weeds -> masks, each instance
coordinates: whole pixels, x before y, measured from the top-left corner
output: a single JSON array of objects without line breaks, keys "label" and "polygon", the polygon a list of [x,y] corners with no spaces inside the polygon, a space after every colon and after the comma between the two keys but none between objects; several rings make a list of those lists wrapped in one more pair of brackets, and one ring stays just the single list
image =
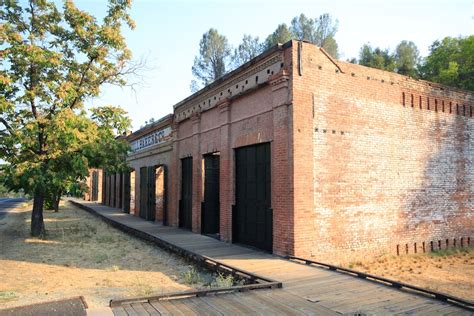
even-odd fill
[{"label": "weeds", "polygon": [[139,296],[148,296],[152,294],[153,292],[153,288],[149,284],[142,282],[142,280],[141,279],[137,277],[137,281],[134,285],[136,289],[136,294]]},{"label": "weeds", "polygon": [[17,299],[18,297],[18,296],[15,292],[11,291],[0,291],[0,302],[3,302]]},{"label": "weeds", "polygon": [[196,284],[202,282],[202,279],[196,267],[191,267],[189,270],[181,274],[184,280],[184,283],[189,284]]},{"label": "weeds", "polygon": [[103,262],[108,259],[108,255],[104,253],[99,253],[95,255],[94,258],[95,263],[99,264]]},{"label": "weeds", "polygon": [[444,257],[451,256],[457,254],[465,253],[469,253],[469,249],[467,248],[452,248],[448,249],[445,249],[435,250],[431,252],[428,253],[428,256],[435,257]]},{"label": "weeds", "polygon": [[245,280],[238,280],[231,275],[226,275],[222,273],[218,273],[216,277],[214,279],[211,284],[211,287],[224,288],[243,285],[245,284]]},{"label": "weeds", "polygon": [[113,243],[115,241],[112,235],[106,235],[102,236],[98,236],[96,237],[96,241],[99,243]]}]

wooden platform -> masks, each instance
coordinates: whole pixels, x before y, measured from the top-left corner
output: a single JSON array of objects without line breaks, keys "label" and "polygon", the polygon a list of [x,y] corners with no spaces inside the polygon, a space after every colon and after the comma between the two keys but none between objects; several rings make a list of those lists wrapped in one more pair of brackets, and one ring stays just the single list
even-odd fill
[{"label": "wooden platform", "polygon": [[238,245],[221,242],[215,239],[173,227],[167,227],[160,224],[143,220],[137,217],[122,213],[120,209],[115,209],[98,204],[79,200],[73,200],[112,223],[119,223],[118,228],[138,230],[143,237],[150,236],[176,248],[212,258],[218,261],[266,278],[281,281],[284,289],[255,290],[242,293],[220,294],[213,296],[197,297],[139,303],[128,303],[114,309],[115,315],[235,315],[239,314],[282,315],[325,315],[344,314],[391,315],[395,314],[408,315],[474,315],[467,310],[422,296],[394,289],[366,280],[357,279],[349,275],[297,263],[276,256]]}]

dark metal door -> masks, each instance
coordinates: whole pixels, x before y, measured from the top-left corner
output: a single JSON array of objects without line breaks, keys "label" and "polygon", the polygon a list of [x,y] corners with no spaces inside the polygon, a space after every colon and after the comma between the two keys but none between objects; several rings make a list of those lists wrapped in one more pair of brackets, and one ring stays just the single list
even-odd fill
[{"label": "dark metal door", "polygon": [[119,178],[118,191],[118,208],[122,209],[123,205],[123,189],[124,173],[122,172],[118,174]]},{"label": "dark metal door", "polygon": [[146,219],[154,222],[156,213],[155,210],[156,207],[155,202],[156,204],[155,193],[156,182],[155,171],[156,169],[153,165],[152,167],[148,167],[147,172],[147,206]]},{"label": "dark metal door", "polygon": [[192,228],[192,168],[193,162],[192,157],[181,159],[182,164],[181,175],[181,198],[179,202],[179,227],[190,229]]},{"label": "dark metal door", "polygon": [[271,175],[270,152],[270,143],[265,143],[236,149],[236,204],[234,210],[233,218],[234,242],[250,245],[268,251],[272,252],[272,229],[273,223],[271,205]]},{"label": "dark metal door", "polygon": [[130,213],[130,208],[131,190],[131,186],[130,188],[131,180],[131,175],[130,171],[128,171],[124,173],[123,178],[123,211],[126,213]]},{"label": "dark metal door", "polygon": [[114,173],[111,177],[111,207],[116,207],[116,173]]},{"label": "dark metal door", "polygon": [[140,217],[146,219],[147,211],[147,193],[148,195],[147,188],[147,174],[148,170],[147,167],[141,167],[140,170],[140,196],[139,215]]},{"label": "dark metal door", "polygon": [[107,183],[108,187],[107,192],[107,205],[112,207],[112,191],[111,186],[112,188],[112,183],[111,179],[112,177],[110,173],[107,178]]},{"label": "dark metal door", "polygon": [[220,219],[219,180],[220,169],[219,168],[220,156],[217,154],[211,154],[204,157],[205,176],[204,185],[204,201],[201,209],[202,211],[201,232],[204,234],[219,234]]},{"label": "dark metal door", "polygon": [[91,201],[97,201],[98,199],[98,185],[99,187],[98,180],[98,173],[97,171],[93,171],[92,176],[92,194]]}]

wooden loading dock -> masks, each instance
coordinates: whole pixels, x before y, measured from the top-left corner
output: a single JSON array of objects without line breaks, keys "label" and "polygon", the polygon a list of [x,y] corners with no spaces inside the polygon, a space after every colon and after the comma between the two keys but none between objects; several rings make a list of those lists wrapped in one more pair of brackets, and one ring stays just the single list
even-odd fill
[{"label": "wooden loading dock", "polygon": [[[206,296],[202,291],[186,295],[186,298],[160,297],[121,301],[113,301],[115,315],[199,315],[203,314],[214,315],[261,314],[284,315],[292,314],[299,315],[337,315],[351,313],[367,314],[452,315],[468,315],[474,311],[474,303],[447,296],[438,296],[442,301],[433,299],[433,292],[424,290],[430,297],[411,290],[409,286],[397,283],[389,287],[387,282],[374,282],[357,275],[334,272],[335,268],[323,269],[313,266],[312,262],[299,261],[303,264],[249,248],[220,242],[206,236],[193,234],[187,230],[164,226],[132,216],[125,216],[120,210],[90,202],[72,201],[77,205],[99,216],[112,225],[134,235],[153,242],[163,247],[201,262],[207,258],[215,264],[220,264],[232,267],[249,275],[266,280],[276,280],[282,283],[283,289],[264,290],[255,290],[210,296]],[[452,303],[464,305],[464,308],[452,305]],[[396,288],[403,288],[409,290],[400,290]]]}]

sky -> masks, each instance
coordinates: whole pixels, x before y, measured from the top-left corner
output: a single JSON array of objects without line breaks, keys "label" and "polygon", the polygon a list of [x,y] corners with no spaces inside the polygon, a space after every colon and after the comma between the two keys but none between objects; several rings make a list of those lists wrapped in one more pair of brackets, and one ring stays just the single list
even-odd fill
[{"label": "sky", "polygon": [[[309,17],[315,18],[324,13],[328,13],[339,22],[335,38],[339,47],[340,59],[344,60],[357,57],[361,46],[366,43],[393,50],[401,40],[413,41],[418,47],[422,56],[426,56],[433,41],[449,36],[465,36],[474,34],[474,0],[360,0],[354,1],[330,0],[274,0],[270,1],[256,0],[207,0],[203,1],[193,0],[134,0],[130,14],[136,23],[135,31],[124,30],[124,35],[135,60],[145,60],[147,67],[141,74],[140,84],[133,89],[104,86],[100,97],[89,101],[87,106],[118,105],[128,111],[133,123],[133,131],[139,128],[150,118],[158,119],[173,112],[173,105],[190,95],[190,83],[193,78],[191,68],[195,57],[198,53],[199,42],[203,34],[212,27],[227,37],[230,44],[234,47],[238,46],[244,34],[258,36],[262,41],[282,23],[290,24],[292,18],[302,13]],[[105,1],[76,0],[76,5],[98,17],[103,16],[106,8]]]}]

